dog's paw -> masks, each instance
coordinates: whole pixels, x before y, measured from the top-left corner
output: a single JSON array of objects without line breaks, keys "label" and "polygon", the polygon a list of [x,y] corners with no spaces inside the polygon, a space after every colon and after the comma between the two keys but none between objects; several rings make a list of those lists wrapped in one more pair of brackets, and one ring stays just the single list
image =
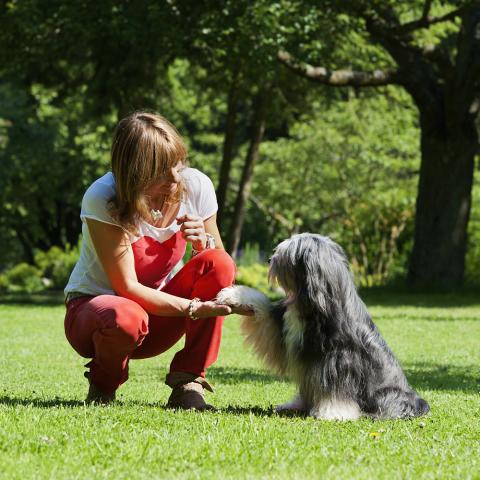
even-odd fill
[{"label": "dog's paw", "polygon": [[243,286],[232,286],[221,290],[217,295],[215,301],[220,304],[228,305],[234,307],[240,307],[248,310],[252,310],[255,312],[268,310],[271,304],[270,300],[262,293],[252,288]]},{"label": "dog's paw", "polygon": [[339,421],[358,420],[361,416],[361,411],[358,405],[354,400],[346,399],[337,399],[327,398],[311,408],[308,415],[316,419],[327,420],[335,420]]}]

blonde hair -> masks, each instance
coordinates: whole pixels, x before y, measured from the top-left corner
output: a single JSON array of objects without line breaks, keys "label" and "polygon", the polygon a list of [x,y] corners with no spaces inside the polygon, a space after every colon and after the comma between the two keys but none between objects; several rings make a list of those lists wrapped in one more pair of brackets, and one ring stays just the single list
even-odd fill
[{"label": "blonde hair", "polygon": [[[156,182],[173,180],[171,169],[180,163],[186,164],[187,149],[182,139],[174,127],[162,115],[140,111],[129,115],[120,121],[115,130],[111,152],[111,167],[116,183],[116,193],[110,204],[110,212],[123,228],[133,233],[137,233],[136,223],[139,217],[149,218],[150,211],[144,191]],[[170,197],[166,199],[166,203],[173,203],[181,200],[185,190],[185,185],[181,182],[175,192]]]}]

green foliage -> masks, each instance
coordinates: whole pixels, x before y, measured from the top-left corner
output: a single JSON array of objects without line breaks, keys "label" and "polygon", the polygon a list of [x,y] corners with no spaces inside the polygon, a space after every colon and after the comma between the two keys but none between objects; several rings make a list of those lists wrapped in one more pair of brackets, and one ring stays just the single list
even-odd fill
[{"label": "green foliage", "polygon": [[[80,231],[79,206],[83,194],[87,186],[107,168],[109,148],[105,126],[90,124],[82,119],[81,100],[79,96],[70,96],[62,107],[58,107],[58,92],[35,84],[23,91],[16,86],[0,84],[0,116],[10,120],[0,132],[5,137],[4,148],[0,148],[0,163],[2,170],[0,181],[0,223],[3,227],[3,241],[7,247],[6,251],[17,253],[19,243],[23,248],[23,258],[32,263],[35,249],[45,250],[56,244],[60,245],[75,244]],[[20,260],[10,255],[10,259],[0,257],[0,264],[10,264]]]},{"label": "green foliage", "polygon": [[238,255],[237,262],[238,265],[247,267],[254,264],[261,262],[261,256],[259,246],[257,243],[252,244],[248,242],[246,242],[241,250]]},{"label": "green foliage", "polygon": [[[296,232],[309,231],[330,236],[342,245],[350,259],[359,284],[368,285],[383,283],[403,272],[411,244],[418,164],[418,129],[415,123],[416,113],[408,98],[398,90],[388,89],[385,96],[352,98],[343,102],[330,104],[319,102],[316,109],[318,114],[302,118],[292,126],[290,137],[263,143],[262,148],[262,160],[256,172],[253,194],[259,198],[272,235],[273,244]],[[251,231],[259,231],[261,227],[257,221]]]},{"label": "green foliage", "polygon": [[0,290],[4,290],[8,292],[21,292],[32,293],[47,289],[63,290],[78,259],[79,255],[79,246],[72,247],[68,244],[65,249],[55,246],[44,252],[38,250],[35,254],[35,265],[31,265],[24,262],[18,264],[4,272],[0,277]]},{"label": "green foliage", "polygon": [[478,169],[475,173],[472,201],[472,207],[468,233],[468,247],[467,245],[465,280],[468,285],[480,286],[480,187],[480,175]]},{"label": "green foliage", "polygon": [[247,265],[241,265],[237,267],[236,284],[243,285],[259,290],[273,300],[282,297],[283,293],[278,287],[269,284],[268,279],[268,265],[259,263],[254,263]]},{"label": "green foliage", "polygon": [[23,291],[29,293],[37,292],[43,290],[45,286],[41,278],[41,271],[36,267],[23,262],[16,265],[2,274],[0,276],[0,289],[9,292],[18,292]]},{"label": "green foliage", "polygon": [[38,251],[35,256],[35,262],[43,277],[49,280],[49,287],[56,289],[63,289],[66,285],[73,269],[79,257],[79,247],[77,246],[72,248],[69,244],[65,249],[55,246],[45,252]]},{"label": "green foliage", "polygon": [[[217,183],[224,137],[228,92],[236,84],[239,96],[237,137],[231,185],[238,183],[248,142],[252,98],[260,88],[268,89],[269,109],[266,136],[254,177],[253,194],[242,238],[245,251],[257,243],[260,256],[268,255],[275,244],[292,233],[309,230],[333,236],[348,252],[359,285],[381,284],[403,276],[412,245],[414,209],[419,166],[417,114],[410,100],[393,87],[372,92],[316,87],[296,77],[276,61],[281,47],[309,63],[364,70],[394,66],[393,58],[367,35],[364,22],[355,12],[366,8],[380,12],[379,2],[348,1],[234,0],[198,2],[92,1],[78,3],[28,1],[7,3],[0,16],[0,68],[3,80],[0,84],[0,223],[0,265],[3,269],[25,260],[33,264],[36,251],[75,244],[80,229],[79,206],[85,188],[109,168],[110,138],[117,119],[132,110],[142,108],[159,110],[176,125],[189,144],[191,165],[202,169]],[[449,51],[459,22],[446,22],[412,34],[415,45],[430,52],[434,45]],[[403,2],[391,0],[383,3],[386,22],[392,7],[404,23],[420,17],[425,2],[418,0]],[[471,280],[480,267],[478,248],[480,227],[473,212],[466,269]],[[52,259],[46,269],[59,287],[75,256],[71,251],[55,270]],[[446,15],[458,2],[432,2],[431,15]],[[227,218],[236,190],[230,187],[227,202]]]},{"label": "green foliage", "polygon": [[188,262],[192,257],[192,247],[191,243],[187,243],[186,246],[185,252],[181,262],[184,264]]}]

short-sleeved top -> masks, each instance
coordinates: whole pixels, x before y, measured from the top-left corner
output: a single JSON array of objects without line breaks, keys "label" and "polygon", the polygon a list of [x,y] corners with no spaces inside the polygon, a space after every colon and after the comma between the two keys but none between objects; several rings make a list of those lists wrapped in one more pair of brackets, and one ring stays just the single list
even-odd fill
[{"label": "short-sleeved top", "polygon": [[[95,250],[86,222],[87,218],[111,224],[118,225],[109,213],[108,202],[115,196],[115,181],[113,173],[109,172],[91,184],[83,197],[80,216],[82,221],[82,245],[79,259],[72,272],[64,293],[79,292],[91,295],[115,294]],[[164,228],[155,227],[140,218],[137,224],[138,235],[129,234],[134,257],[136,274],[140,283],[155,289],[162,288],[168,275],[184,255],[186,243],[181,234],[180,227],[176,221]],[[184,168],[181,173],[185,183],[186,191],[179,208],[178,217],[188,213],[196,214],[205,220],[215,214],[218,208],[214,187],[208,176],[194,168]]]}]

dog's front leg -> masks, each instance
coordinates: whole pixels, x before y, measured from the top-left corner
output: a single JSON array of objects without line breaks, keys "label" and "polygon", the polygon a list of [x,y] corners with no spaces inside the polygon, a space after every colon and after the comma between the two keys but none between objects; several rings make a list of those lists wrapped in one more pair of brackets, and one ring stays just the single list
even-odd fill
[{"label": "dog's front leg", "polygon": [[283,404],[277,406],[274,410],[278,413],[295,412],[309,412],[309,407],[302,397],[300,393],[297,393],[294,398],[290,401]]},{"label": "dog's front leg", "polygon": [[353,399],[336,397],[330,394],[324,394],[321,398],[317,400],[309,411],[309,415],[317,419],[330,420],[356,420],[360,418],[361,412],[359,405]]},{"label": "dog's front leg", "polygon": [[284,375],[287,369],[287,356],[282,335],[283,323],[283,316],[285,311],[285,307],[279,303],[274,304],[262,293],[254,289],[243,286],[234,286],[223,289],[219,292],[216,298],[217,303],[243,308],[254,312],[254,316],[244,316],[242,320],[241,329],[245,337],[247,343],[252,346],[256,354],[261,358],[274,370],[281,375]]}]

